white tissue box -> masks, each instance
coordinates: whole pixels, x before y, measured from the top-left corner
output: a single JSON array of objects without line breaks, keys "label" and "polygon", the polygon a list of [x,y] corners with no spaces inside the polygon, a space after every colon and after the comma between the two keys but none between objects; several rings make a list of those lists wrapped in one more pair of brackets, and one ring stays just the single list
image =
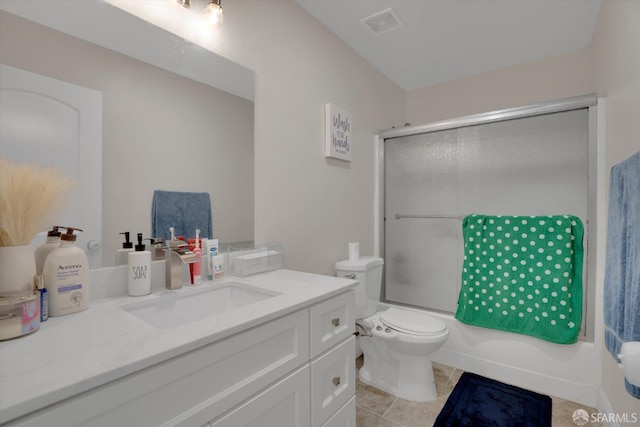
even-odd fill
[{"label": "white tissue box", "polygon": [[229,262],[231,266],[230,274],[241,277],[284,268],[284,253],[282,245],[263,244],[251,248],[230,246],[229,258]]}]

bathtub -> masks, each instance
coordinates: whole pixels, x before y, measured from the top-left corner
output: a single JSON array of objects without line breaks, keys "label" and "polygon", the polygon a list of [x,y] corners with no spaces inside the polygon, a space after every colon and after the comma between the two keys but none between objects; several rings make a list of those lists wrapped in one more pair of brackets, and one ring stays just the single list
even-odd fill
[{"label": "bathtub", "polygon": [[[595,343],[582,341],[569,345],[556,344],[529,336],[472,326],[461,323],[451,315],[425,310],[421,310],[404,307],[402,308],[425,312],[443,320],[450,331],[450,336],[446,343],[433,356],[433,361],[488,377],[527,389],[583,404],[587,406],[596,407],[599,397],[601,372],[602,344],[597,338]],[[387,308],[392,304],[380,303],[380,310]],[[602,333],[596,333],[596,337],[601,337]]]}]

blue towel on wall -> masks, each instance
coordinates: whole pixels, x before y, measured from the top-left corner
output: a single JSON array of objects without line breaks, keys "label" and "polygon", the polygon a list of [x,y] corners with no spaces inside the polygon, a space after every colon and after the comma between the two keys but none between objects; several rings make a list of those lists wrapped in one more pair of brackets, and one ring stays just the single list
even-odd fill
[{"label": "blue towel on wall", "polygon": [[153,195],[152,208],[152,237],[156,238],[163,237],[169,240],[170,236],[169,228],[174,227],[176,236],[184,235],[186,238],[195,237],[195,229],[201,229],[200,236],[209,238],[213,237],[211,206],[209,193],[181,192],[173,191],[155,190]]},{"label": "blue towel on wall", "polygon": [[[628,341],[640,341],[640,151],[626,160],[612,167],[610,182],[605,277],[604,286],[604,304],[605,342],[608,350],[619,363],[618,356],[622,343]],[[640,398],[640,387],[636,387],[625,380],[626,389],[633,397]]]}]

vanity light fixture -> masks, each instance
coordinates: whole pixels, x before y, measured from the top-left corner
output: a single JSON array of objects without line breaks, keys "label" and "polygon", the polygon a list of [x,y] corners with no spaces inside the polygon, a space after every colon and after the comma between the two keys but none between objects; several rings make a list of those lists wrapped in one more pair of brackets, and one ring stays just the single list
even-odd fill
[{"label": "vanity light fixture", "polygon": [[223,10],[221,4],[221,0],[209,0],[209,3],[206,8],[204,12],[208,22],[212,25],[218,25],[223,23]]},{"label": "vanity light fixture", "polygon": [[190,8],[190,0],[174,0],[177,4],[181,5],[186,8]]}]

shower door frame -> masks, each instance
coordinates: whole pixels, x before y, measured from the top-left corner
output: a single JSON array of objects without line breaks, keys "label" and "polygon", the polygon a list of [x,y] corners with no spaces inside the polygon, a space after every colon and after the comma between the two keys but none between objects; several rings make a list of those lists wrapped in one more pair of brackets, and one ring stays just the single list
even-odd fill
[{"label": "shower door frame", "polygon": [[[375,137],[375,171],[374,220],[374,253],[383,258],[385,257],[385,225],[386,221],[385,206],[385,170],[384,143],[386,139],[429,133],[515,119],[587,108],[589,109],[589,124],[587,217],[585,226],[588,245],[585,248],[585,265],[583,303],[583,318],[580,339],[592,342],[594,338],[596,276],[597,220],[597,191],[599,184],[596,172],[600,169],[597,159],[599,139],[604,139],[604,118],[598,119],[598,99],[595,93],[505,109],[504,109],[433,122],[429,124],[382,130]],[[386,270],[382,276],[382,284],[380,300],[385,303],[400,305],[404,304],[386,299]]]}]

